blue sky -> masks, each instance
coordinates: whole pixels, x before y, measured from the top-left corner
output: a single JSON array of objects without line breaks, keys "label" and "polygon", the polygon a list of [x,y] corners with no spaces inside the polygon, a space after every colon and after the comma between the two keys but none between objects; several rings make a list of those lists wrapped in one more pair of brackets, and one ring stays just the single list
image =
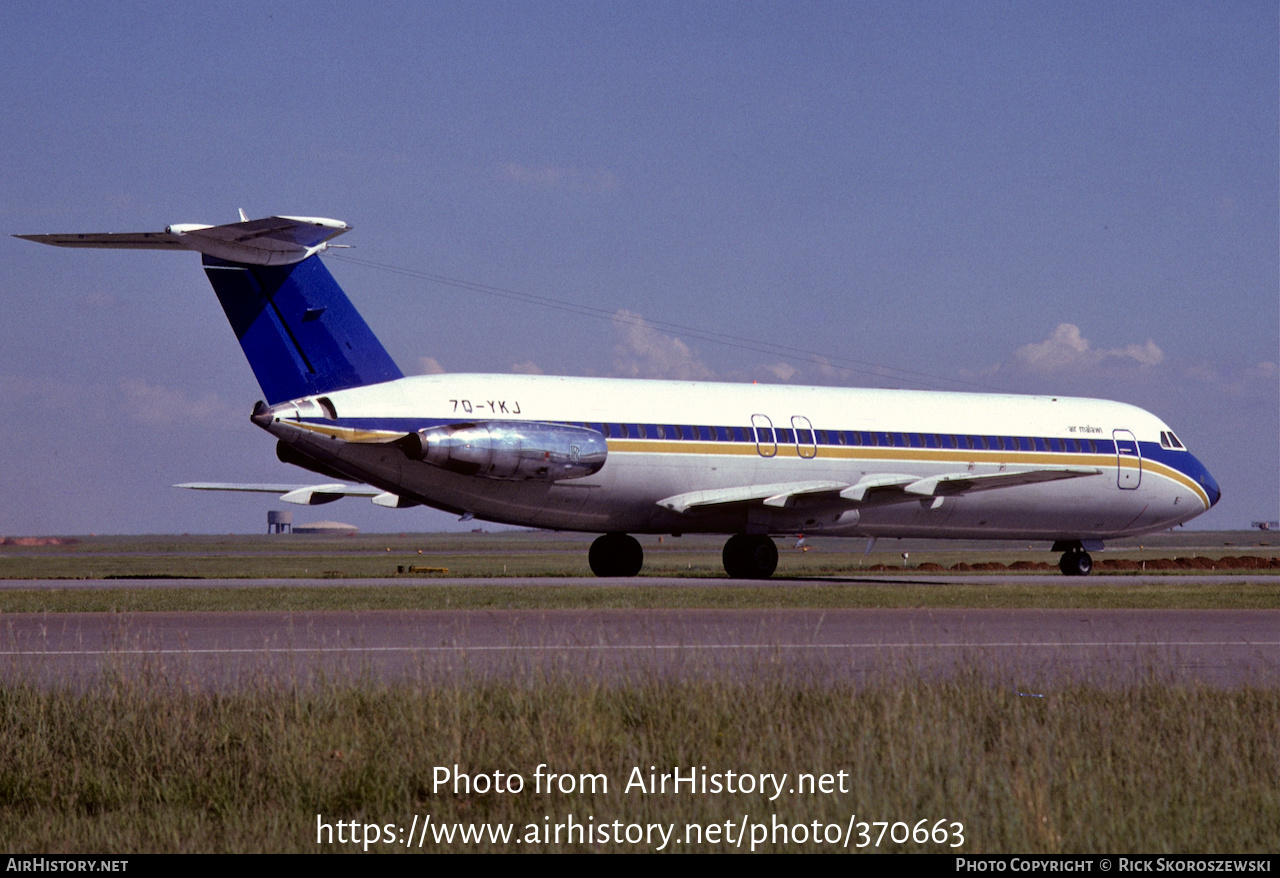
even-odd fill
[{"label": "blue sky", "polygon": [[[352,258],[598,308],[603,320],[330,258],[329,266],[405,371],[508,371],[1040,392],[1116,398],[1148,408],[1170,423],[1223,484],[1224,501],[1194,526],[1229,528],[1280,517],[1280,108],[1280,16],[1274,3],[662,3],[210,4],[5,4],[0,7],[0,68],[6,87],[0,174],[5,233],[160,230],[170,222],[231,222],[236,213],[326,215],[352,223]],[[5,236],[0,254],[0,534],[262,531],[273,498],[200,495],[168,487],[183,480],[306,481],[274,458],[272,441],[246,419],[259,391],[193,255],[46,249]],[[385,510],[352,500],[297,514],[396,532],[452,526],[444,514]],[[767,345],[717,346],[694,330],[723,332]],[[767,344],[817,353],[809,359]]]}]

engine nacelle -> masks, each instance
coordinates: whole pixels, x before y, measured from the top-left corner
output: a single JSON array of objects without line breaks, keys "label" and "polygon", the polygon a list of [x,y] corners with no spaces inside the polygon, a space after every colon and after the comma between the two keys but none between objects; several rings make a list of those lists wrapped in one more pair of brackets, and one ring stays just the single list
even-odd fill
[{"label": "engine nacelle", "polygon": [[607,441],[600,432],[583,427],[535,422],[505,421],[487,421],[429,428],[407,435],[400,445],[408,456],[459,474],[504,480],[532,480],[555,481],[585,477],[598,472],[604,465],[607,455]]}]

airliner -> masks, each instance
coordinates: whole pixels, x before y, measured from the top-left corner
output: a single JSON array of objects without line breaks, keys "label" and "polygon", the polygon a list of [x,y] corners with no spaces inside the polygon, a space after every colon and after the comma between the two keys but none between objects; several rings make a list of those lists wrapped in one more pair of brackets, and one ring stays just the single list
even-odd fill
[{"label": "airliner", "polygon": [[249,417],[275,439],[278,458],[324,479],[303,485],[188,483],[183,488],[277,492],[287,502],[312,505],[358,495],[384,507],[426,506],[467,517],[520,526],[601,534],[589,547],[589,567],[599,577],[631,577],[643,568],[643,550],[634,534],[724,534],[723,567],[731,578],[768,579],[778,566],[774,536],[804,533],[866,538],[912,537],[1046,541],[1068,576],[1088,575],[1104,540],[1168,529],[1204,513],[1221,498],[1214,478],[1167,424],[1143,409],[1117,402],[1067,397],[496,374],[403,375],[319,258],[350,225],[333,219],[279,216],[249,221],[242,210],[239,222],[223,225],[180,224],[155,233],[22,235],[25,239],[62,247],[191,250],[201,253],[204,269],[264,394]]}]

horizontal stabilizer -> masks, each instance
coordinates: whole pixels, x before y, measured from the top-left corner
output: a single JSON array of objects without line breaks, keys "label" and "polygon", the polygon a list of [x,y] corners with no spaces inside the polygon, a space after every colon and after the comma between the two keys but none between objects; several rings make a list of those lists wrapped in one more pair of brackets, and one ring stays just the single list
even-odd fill
[{"label": "horizontal stabilizer", "polygon": [[333,483],[314,485],[306,485],[271,483],[228,483],[195,482],[175,485],[174,487],[197,490],[245,492],[278,494],[281,501],[299,505],[319,505],[335,501],[349,496],[370,498],[377,505],[389,508],[404,508],[418,504],[377,488],[365,485]]},{"label": "horizontal stabilizer", "polygon": [[168,226],[163,232],[20,235],[15,237],[60,247],[118,249],[190,250],[232,262],[249,265],[292,265],[326,249],[330,240],[352,228],[343,221],[315,217],[283,217],[278,216],[224,225],[176,224]]}]

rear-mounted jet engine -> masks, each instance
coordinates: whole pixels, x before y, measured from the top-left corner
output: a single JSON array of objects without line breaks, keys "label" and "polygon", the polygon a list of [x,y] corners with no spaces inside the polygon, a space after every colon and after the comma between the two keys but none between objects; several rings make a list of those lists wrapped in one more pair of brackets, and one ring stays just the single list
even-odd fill
[{"label": "rear-mounted jet engine", "polygon": [[607,456],[607,441],[601,433],[587,428],[547,423],[508,421],[488,421],[429,428],[408,435],[398,442],[409,458],[423,461],[459,474],[502,480],[532,480],[553,481],[580,478],[594,474],[603,467]]}]

